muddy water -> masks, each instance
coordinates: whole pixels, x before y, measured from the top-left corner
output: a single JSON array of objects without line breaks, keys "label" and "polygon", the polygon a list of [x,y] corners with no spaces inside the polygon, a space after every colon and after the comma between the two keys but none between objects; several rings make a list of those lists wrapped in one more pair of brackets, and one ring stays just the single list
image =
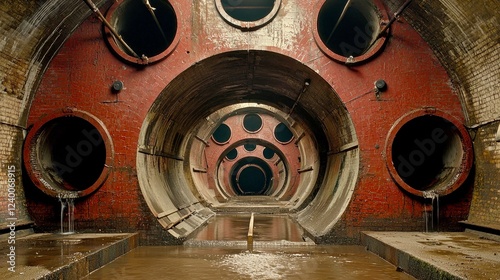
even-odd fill
[{"label": "muddy water", "polygon": [[[87,279],[205,279],[209,280],[222,279],[262,280],[289,279],[319,280],[328,279],[414,279],[402,272],[397,272],[395,267],[369,252],[363,246],[319,246],[304,241],[299,227],[286,215],[272,215],[256,214],[254,223],[255,243],[253,252],[246,251],[246,243],[250,214],[236,215],[216,215],[193,239],[186,242],[184,246],[158,247],[140,247],[90,275]],[[278,241],[285,241],[286,246],[280,246]]]},{"label": "muddy water", "polygon": [[[239,215],[218,215],[211,220],[209,222],[193,239],[197,240],[242,241],[246,240],[247,236],[250,217],[250,214],[241,214]],[[257,241],[268,241],[285,240],[293,242],[299,242],[303,241],[301,231],[297,225],[286,215],[272,215],[256,214],[254,222],[254,239]]]},{"label": "muddy water", "polygon": [[134,250],[110,264],[96,271],[85,279],[91,280],[98,279],[205,279],[300,279],[308,280],[322,279],[415,279],[402,272],[397,272],[395,267],[359,246],[325,246],[301,247],[286,247],[270,249],[258,249],[251,254],[243,249],[225,248],[199,248],[179,246],[171,247],[140,247]]}]

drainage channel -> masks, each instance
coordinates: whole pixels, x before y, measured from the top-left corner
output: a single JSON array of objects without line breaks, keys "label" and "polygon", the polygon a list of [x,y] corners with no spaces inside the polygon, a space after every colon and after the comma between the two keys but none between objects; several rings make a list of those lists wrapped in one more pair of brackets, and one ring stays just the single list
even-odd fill
[{"label": "drainage channel", "polygon": [[292,246],[315,246],[314,242],[304,236],[301,229],[288,215],[284,214],[234,213],[230,214],[218,214],[210,220],[206,226],[191,239],[185,242],[183,246],[194,247],[226,247],[245,248],[251,252],[256,248],[269,247]]}]

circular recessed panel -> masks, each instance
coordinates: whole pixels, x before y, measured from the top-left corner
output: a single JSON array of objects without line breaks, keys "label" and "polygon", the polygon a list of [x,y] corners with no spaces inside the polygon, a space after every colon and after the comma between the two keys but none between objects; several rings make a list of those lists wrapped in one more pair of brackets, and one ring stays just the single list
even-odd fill
[{"label": "circular recessed panel", "polygon": [[293,138],[293,134],[289,128],[283,123],[280,123],[275,127],[274,132],[274,136],[276,140],[282,144],[285,144],[290,142]]},{"label": "circular recessed panel", "polygon": [[430,114],[424,111],[416,111],[400,119],[390,132],[386,145],[387,165],[391,175],[399,185],[410,193],[421,196],[427,196],[432,193],[443,195],[449,194],[459,187],[466,180],[472,165],[472,145],[469,135],[463,126],[452,117],[440,112]]},{"label": "circular recessed panel", "polygon": [[177,44],[179,39],[178,32],[178,19],[174,8],[168,1],[160,0],[139,1],[131,0],[122,0],[114,4],[108,12],[107,19],[110,24],[126,44],[121,43],[108,29],[106,33],[108,41],[113,50],[121,57],[130,62],[141,64],[148,64],[159,60],[171,53]]},{"label": "circular recessed panel", "polygon": [[101,122],[89,114],[79,111],[52,115],[33,127],[26,139],[24,150],[24,162],[29,176],[38,188],[49,195],[56,197],[79,197],[87,195],[93,192],[102,185],[107,176],[109,171],[107,167],[112,165],[113,157],[113,150],[110,137]]},{"label": "circular recessed panel", "polygon": [[215,143],[222,145],[228,143],[231,138],[231,130],[229,126],[223,123],[219,125],[219,126],[214,132],[212,136],[213,139]]},{"label": "circular recessed panel", "polygon": [[262,118],[257,114],[247,114],[243,119],[243,126],[246,131],[250,133],[254,133],[258,132],[262,128],[263,124]]},{"label": "circular recessed panel", "polygon": [[360,0],[328,0],[319,3],[314,31],[314,36],[318,45],[323,52],[334,60],[344,63],[358,63],[366,60],[379,52],[384,44],[385,40],[385,36],[379,36],[381,29],[381,25],[386,19],[381,14],[378,7],[379,3],[375,4],[370,1]]},{"label": "circular recessed panel", "polygon": [[278,11],[282,0],[215,0],[217,9],[222,17],[229,23],[234,26],[244,29],[252,29],[260,27],[266,24],[274,18]]}]

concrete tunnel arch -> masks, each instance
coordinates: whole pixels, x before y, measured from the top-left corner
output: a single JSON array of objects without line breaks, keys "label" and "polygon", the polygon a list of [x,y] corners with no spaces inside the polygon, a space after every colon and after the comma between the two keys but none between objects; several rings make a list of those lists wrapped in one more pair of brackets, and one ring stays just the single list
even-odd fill
[{"label": "concrete tunnel arch", "polygon": [[[139,138],[137,158],[137,170],[140,187],[146,203],[160,224],[173,236],[180,239],[186,238],[209,219],[213,214],[205,195],[199,191],[199,184],[193,173],[204,173],[198,164],[203,161],[202,152],[214,130],[228,114],[250,104],[272,111],[286,119],[290,125],[302,128],[304,135],[294,141],[300,151],[302,175],[296,194],[288,199],[289,211],[296,213],[296,220],[311,236],[318,237],[328,234],[340,218],[349,203],[358,178],[359,154],[355,130],[347,109],[332,87],[312,69],[292,58],[268,51],[233,51],[212,56],[193,65],[170,82],[158,96],[144,120]],[[198,151],[200,156],[193,157]]]}]

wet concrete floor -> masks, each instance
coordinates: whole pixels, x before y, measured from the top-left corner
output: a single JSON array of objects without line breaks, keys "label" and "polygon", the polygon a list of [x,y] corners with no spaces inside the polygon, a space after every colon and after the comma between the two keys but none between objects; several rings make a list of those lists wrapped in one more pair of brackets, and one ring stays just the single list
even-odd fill
[{"label": "wet concrete floor", "polygon": [[[27,236],[16,238],[15,243],[0,247],[0,253],[3,257],[0,263],[0,279],[78,279],[108,263],[132,249],[137,247],[138,239],[138,234],[73,234],[69,235],[55,234],[32,234]],[[8,241],[4,241],[4,244],[8,244]]]},{"label": "wet concrete floor", "polygon": [[165,247],[140,247],[91,274],[85,279],[89,280],[106,279],[214,279],[247,279],[251,280],[300,279],[308,280],[341,279],[415,279],[403,272],[398,272],[395,267],[377,256],[369,252],[363,246],[317,246],[297,247],[263,248],[255,250],[251,253],[241,248],[236,248],[169,246]]},{"label": "wet concrete floor", "polygon": [[464,232],[449,232],[443,233],[435,232],[429,233],[407,232],[363,232],[362,241],[370,251],[374,252],[400,268],[420,279],[500,279],[500,243],[480,233],[468,231]]}]

